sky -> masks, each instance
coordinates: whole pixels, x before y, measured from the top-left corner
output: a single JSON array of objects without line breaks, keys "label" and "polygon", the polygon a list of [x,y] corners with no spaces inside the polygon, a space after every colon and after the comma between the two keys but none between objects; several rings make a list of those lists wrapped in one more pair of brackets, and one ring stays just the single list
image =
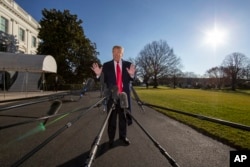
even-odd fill
[{"label": "sky", "polygon": [[250,9],[250,0],[153,0],[14,0],[19,5],[36,20],[39,22],[42,17],[41,11],[44,9],[70,10],[70,14],[75,14],[83,21],[82,25],[85,35],[97,46],[97,50],[100,54],[98,57],[102,63],[112,59],[112,47],[115,45],[120,45],[124,47],[124,59],[136,58],[141,50],[147,45],[155,41],[164,40],[173,49],[176,56],[180,57],[183,67],[182,72],[192,72],[198,75],[204,75],[210,68],[221,65],[226,56],[238,51],[250,58]]}]

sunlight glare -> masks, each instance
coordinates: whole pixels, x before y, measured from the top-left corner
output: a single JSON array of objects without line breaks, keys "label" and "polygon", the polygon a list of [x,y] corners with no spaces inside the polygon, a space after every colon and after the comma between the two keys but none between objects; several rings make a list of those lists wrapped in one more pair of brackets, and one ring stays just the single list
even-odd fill
[{"label": "sunlight glare", "polygon": [[215,25],[213,29],[211,30],[206,31],[205,34],[205,43],[215,48],[220,45],[223,45],[226,41],[227,35],[226,31],[221,28],[219,28]]}]

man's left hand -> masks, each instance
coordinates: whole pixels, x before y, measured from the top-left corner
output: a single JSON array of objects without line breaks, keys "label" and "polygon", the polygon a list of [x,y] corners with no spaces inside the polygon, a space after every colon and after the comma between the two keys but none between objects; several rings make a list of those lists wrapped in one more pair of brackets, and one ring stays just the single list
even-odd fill
[{"label": "man's left hand", "polygon": [[132,78],[134,78],[135,73],[136,69],[135,70],[135,65],[131,64],[129,69],[128,67],[127,70],[127,71]]}]

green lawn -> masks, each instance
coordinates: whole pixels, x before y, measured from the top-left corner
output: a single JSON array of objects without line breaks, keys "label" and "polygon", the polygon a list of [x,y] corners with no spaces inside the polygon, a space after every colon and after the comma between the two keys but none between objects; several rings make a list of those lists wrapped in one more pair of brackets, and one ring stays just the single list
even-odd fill
[{"label": "green lawn", "polygon": [[[164,87],[160,87],[157,89],[148,89],[141,87],[135,87],[137,93],[142,101],[148,103],[169,108],[182,111],[221,119],[233,122],[250,126],[250,94],[246,91],[242,92],[236,91],[237,92],[225,91],[202,90],[196,89],[173,89]],[[169,111],[166,111],[157,109],[165,114],[189,125],[208,135],[213,137],[225,143],[240,149],[250,149],[250,132],[229,127],[187,116]]]}]

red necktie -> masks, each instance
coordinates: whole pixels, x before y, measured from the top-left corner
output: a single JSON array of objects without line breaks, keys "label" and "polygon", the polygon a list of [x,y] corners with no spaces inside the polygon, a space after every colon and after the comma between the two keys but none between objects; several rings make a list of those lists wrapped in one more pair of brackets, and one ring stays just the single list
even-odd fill
[{"label": "red necktie", "polygon": [[121,93],[122,91],[122,78],[121,69],[119,65],[119,62],[117,62],[116,69],[116,78],[118,90],[118,93]]}]

